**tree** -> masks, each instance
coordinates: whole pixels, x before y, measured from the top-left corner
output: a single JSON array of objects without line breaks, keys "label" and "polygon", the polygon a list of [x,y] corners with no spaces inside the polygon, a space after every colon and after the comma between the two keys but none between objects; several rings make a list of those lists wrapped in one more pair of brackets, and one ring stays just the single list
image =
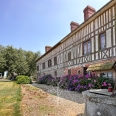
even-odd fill
[{"label": "tree", "polygon": [[28,65],[26,61],[25,57],[23,53],[23,50],[19,49],[18,51],[17,49],[12,47],[13,46],[7,46],[4,53],[4,57],[6,65],[5,64],[4,70],[6,70],[10,73],[14,72],[17,73],[26,74],[28,71],[29,70]]},{"label": "tree", "polygon": [[17,59],[15,63],[16,63],[16,70],[18,71],[15,71],[19,74],[26,74],[29,70],[29,66],[27,61],[26,60],[25,54],[23,50],[22,49],[18,49],[17,51],[17,55],[18,55]]},{"label": "tree", "polygon": [[35,53],[31,51],[28,51],[22,50],[22,48],[17,49],[12,46],[7,46],[5,47],[0,45],[0,72],[8,71],[10,73],[14,72],[18,74],[21,74],[30,76],[35,74],[36,68],[36,64],[35,62],[38,57],[40,57],[40,51],[39,51]]},{"label": "tree", "polygon": [[5,60],[3,57],[3,54],[0,54],[0,72],[4,72]]},{"label": "tree", "polygon": [[38,57],[40,57],[40,51],[39,51],[35,53],[34,53],[31,51],[27,51],[26,54],[26,60],[29,66],[29,70],[27,74],[27,75],[31,76],[32,74],[33,76],[36,70],[36,62],[35,62]]},{"label": "tree", "polygon": [[3,56],[3,55],[5,48],[4,47],[0,45],[0,72],[4,72],[5,60]]}]

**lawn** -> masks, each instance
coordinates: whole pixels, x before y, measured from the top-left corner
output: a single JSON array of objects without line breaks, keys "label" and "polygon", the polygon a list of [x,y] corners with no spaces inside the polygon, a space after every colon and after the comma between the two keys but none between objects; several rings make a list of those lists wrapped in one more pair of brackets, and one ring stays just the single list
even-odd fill
[{"label": "lawn", "polygon": [[0,116],[21,116],[20,109],[21,94],[21,90],[20,85],[15,83],[16,82],[0,82]]}]

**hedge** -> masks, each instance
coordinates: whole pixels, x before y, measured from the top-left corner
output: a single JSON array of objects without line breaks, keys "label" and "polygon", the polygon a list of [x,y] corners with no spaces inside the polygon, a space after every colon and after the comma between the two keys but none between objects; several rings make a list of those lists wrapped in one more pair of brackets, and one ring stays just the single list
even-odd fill
[{"label": "hedge", "polygon": [[20,75],[16,77],[16,80],[17,84],[31,84],[32,83],[31,78],[27,77],[29,76]]}]

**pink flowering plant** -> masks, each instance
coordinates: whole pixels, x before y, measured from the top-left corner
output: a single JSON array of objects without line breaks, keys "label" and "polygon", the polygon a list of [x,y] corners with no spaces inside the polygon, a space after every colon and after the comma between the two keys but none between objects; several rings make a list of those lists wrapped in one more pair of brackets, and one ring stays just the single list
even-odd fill
[{"label": "pink flowering plant", "polygon": [[109,85],[110,86],[114,87],[114,83],[112,79],[110,78],[100,77],[97,79],[98,81],[97,85],[98,84],[99,84],[99,88],[104,89],[108,89]]}]

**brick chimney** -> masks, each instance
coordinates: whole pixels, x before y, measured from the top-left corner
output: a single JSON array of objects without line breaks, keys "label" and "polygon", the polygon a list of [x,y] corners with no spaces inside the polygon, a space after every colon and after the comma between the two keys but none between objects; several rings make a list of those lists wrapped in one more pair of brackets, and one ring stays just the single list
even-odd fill
[{"label": "brick chimney", "polygon": [[83,10],[84,14],[84,21],[85,21],[97,11],[93,8],[94,7],[88,6]]},{"label": "brick chimney", "polygon": [[78,23],[72,21],[70,24],[71,32],[76,29],[79,25]]},{"label": "brick chimney", "polygon": [[45,53],[51,49],[53,47],[49,46],[45,46]]}]

